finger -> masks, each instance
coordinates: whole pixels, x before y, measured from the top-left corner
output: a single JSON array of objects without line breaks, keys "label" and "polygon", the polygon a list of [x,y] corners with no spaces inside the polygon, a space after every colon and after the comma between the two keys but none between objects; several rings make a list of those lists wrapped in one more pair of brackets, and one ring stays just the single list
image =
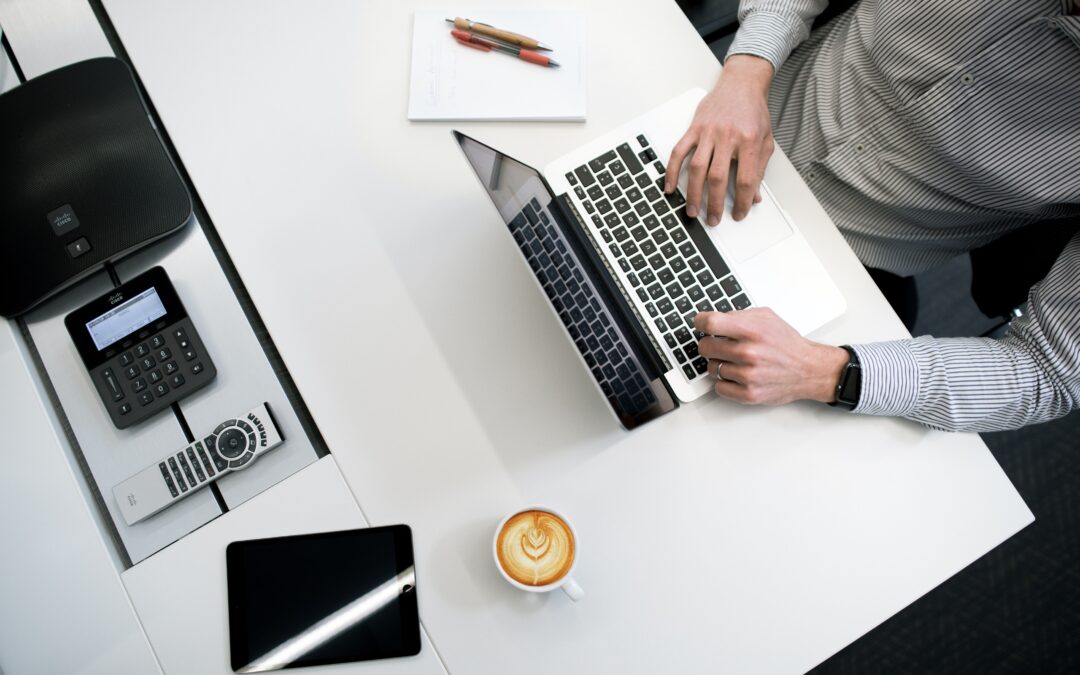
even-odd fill
[{"label": "finger", "polygon": [[726,360],[710,360],[707,368],[707,372],[718,380],[745,384],[747,375],[746,367]]},{"label": "finger", "polygon": [[761,202],[762,201],[761,190],[760,192],[760,187],[755,191],[754,202],[756,204]]},{"label": "finger", "polygon": [[737,341],[722,337],[706,336],[699,341],[698,346],[700,355],[711,360],[734,361],[741,361],[737,357],[736,345]]},{"label": "finger", "polygon": [[682,165],[688,154],[693,150],[697,143],[697,139],[696,134],[692,134],[688,131],[676,145],[669,159],[665,174],[665,184],[664,191],[670,193],[675,189]]},{"label": "finger", "polygon": [[708,188],[709,186],[707,224],[711,226],[718,225],[722,217],[727,192],[728,176],[731,164],[732,151],[730,147],[718,148],[714,154],[708,177]]},{"label": "finger", "polygon": [[716,380],[714,387],[716,393],[720,396],[727,399],[742,403],[747,403],[747,390],[745,386],[737,382],[722,380]]},{"label": "finger", "polygon": [[761,153],[756,150],[745,153],[740,152],[735,181],[735,191],[732,216],[735,220],[740,220],[746,216],[755,196],[758,192],[764,168]]},{"label": "finger", "polygon": [[692,218],[699,215],[707,175],[712,158],[713,146],[707,142],[699,145],[695,150],[689,163],[690,169],[688,178],[686,215]]},{"label": "finger", "polygon": [[741,312],[705,312],[696,314],[694,322],[697,330],[708,335],[729,337],[737,340],[747,336],[747,329],[743,322],[743,317],[738,316]]}]

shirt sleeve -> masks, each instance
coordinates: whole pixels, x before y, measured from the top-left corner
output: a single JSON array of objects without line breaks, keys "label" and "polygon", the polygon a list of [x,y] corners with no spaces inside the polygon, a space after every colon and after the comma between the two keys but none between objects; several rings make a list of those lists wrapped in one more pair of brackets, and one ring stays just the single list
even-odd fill
[{"label": "shirt sleeve", "polygon": [[928,336],[915,339],[855,345],[862,372],[862,387],[856,413],[902,416],[938,429],[954,431],[991,431],[1015,428],[1056,418],[1080,408],[1080,233],[1072,238],[1045,279],[1030,290],[1024,315],[1014,320],[1001,340],[985,338],[933,338]]},{"label": "shirt sleeve", "polygon": [[740,0],[738,18],[740,26],[725,58],[738,54],[749,54],[767,59],[777,71],[791,51],[808,37],[813,20],[826,8],[829,0]]}]

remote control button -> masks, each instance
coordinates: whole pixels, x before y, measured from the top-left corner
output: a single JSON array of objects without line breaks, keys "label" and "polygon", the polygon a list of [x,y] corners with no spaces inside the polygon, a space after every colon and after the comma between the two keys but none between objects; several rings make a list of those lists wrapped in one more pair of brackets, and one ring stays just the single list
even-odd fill
[{"label": "remote control button", "polygon": [[218,437],[216,446],[219,453],[224,457],[231,460],[238,458],[248,447],[248,442],[244,433],[235,427],[230,427],[222,432]]},{"label": "remote control button", "polygon": [[173,387],[176,388],[182,386],[185,382],[185,380],[181,374],[173,375],[170,381]]},{"label": "remote control button", "polygon": [[131,403],[123,403],[118,409],[119,415],[125,415],[129,413],[132,409]]},{"label": "remote control button", "polygon": [[77,258],[91,250],[91,247],[86,237],[81,237],[66,245],[66,248],[72,259]]},{"label": "remote control button", "polygon": [[213,465],[207,455],[202,442],[197,442],[195,445],[196,451],[202,463],[206,470],[207,474],[211,477],[215,476],[216,473]]},{"label": "remote control button", "polygon": [[133,386],[135,392],[138,393],[143,391],[147,386],[147,381],[143,378],[139,378],[134,381]]},{"label": "remote control button", "polygon": [[156,395],[160,398],[164,396],[169,392],[169,388],[167,384],[162,381],[154,386],[153,390]]},{"label": "remote control button", "polygon": [[102,378],[106,385],[106,386],[112,397],[114,402],[118,402],[124,398],[124,393],[119,384],[112,369],[110,368],[105,368],[102,372]]},{"label": "remote control button", "polygon": [[254,432],[253,432],[248,435],[249,447],[254,448],[260,447],[256,439]]},{"label": "remote control button", "polygon": [[193,448],[190,445],[186,450],[189,462],[194,469],[200,483],[206,481],[206,476],[199,461],[196,458]]},{"label": "remote control button", "polygon": [[155,360],[151,356],[143,357],[140,363],[143,370],[149,370],[153,369],[156,364]]},{"label": "remote control button", "polygon": [[207,452],[218,471],[225,471],[228,467],[228,463],[216,450],[216,436],[211,435],[206,437],[203,441]]},{"label": "remote control button", "polygon": [[168,460],[169,467],[177,484],[181,489],[181,491],[186,492],[188,488],[187,484],[184,481],[174,457],[170,457]]},{"label": "remote control button", "polygon": [[142,358],[149,355],[150,351],[147,344],[143,343],[136,346],[134,350],[134,355],[138,358]]},{"label": "remote control button", "polygon": [[175,361],[170,361],[164,365],[164,370],[166,375],[171,375],[175,373],[179,370],[179,367]]},{"label": "remote control button", "polygon": [[140,394],[138,399],[141,406],[146,406],[153,402],[154,398],[152,394],[148,391],[147,391]]},{"label": "remote control button", "polygon": [[192,374],[197,375],[203,371],[203,365],[199,362],[193,365],[191,370]]},{"label": "remote control button", "polygon": [[124,352],[118,357],[119,365],[125,367],[130,365],[134,362],[134,358],[130,352]]},{"label": "remote control button", "polygon": [[164,462],[159,463],[159,469],[168,488],[173,498],[177,497],[179,493],[166,466]]},{"label": "remote control button", "polygon": [[183,328],[177,328],[173,333],[173,337],[178,341],[186,339],[186,334]]},{"label": "remote control button", "polygon": [[190,347],[183,349],[183,356],[186,361],[190,361],[194,360],[197,356],[193,348]]},{"label": "remote control button", "polygon": [[138,376],[141,371],[139,369],[136,365],[131,365],[126,368],[125,373],[126,377],[130,380]]},{"label": "remote control button", "polygon": [[159,362],[163,362],[168,361],[171,357],[171,351],[167,348],[162,348],[156,351],[156,356]]},{"label": "remote control button", "polygon": [[155,349],[159,349],[165,346],[165,341],[162,335],[158,334],[151,338],[149,344],[151,348]]},{"label": "remote control button", "polygon": [[245,433],[249,434],[253,434],[254,432],[253,428],[246,422],[241,420],[242,421],[238,421],[238,425]]},{"label": "remote control button", "polygon": [[154,370],[149,373],[150,383],[156,383],[162,380],[163,376],[159,370]]},{"label": "remote control button", "polygon": [[177,456],[180,465],[189,484],[193,487],[196,485],[196,481],[189,465],[182,451],[177,454]]},{"label": "remote control button", "polygon": [[247,452],[237,459],[233,460],[229,463],[230,468],[237,469],[242,467],[252,460],[255,453]]}]

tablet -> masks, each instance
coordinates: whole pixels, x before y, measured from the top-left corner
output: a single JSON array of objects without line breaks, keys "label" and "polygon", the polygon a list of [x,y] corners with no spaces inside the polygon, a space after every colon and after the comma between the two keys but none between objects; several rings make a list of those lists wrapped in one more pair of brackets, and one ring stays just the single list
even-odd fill
[{"label": "tablet", "polygon": [[234,542],[226,548],[231,665],[235,672],[253,672],[413,655],[420,652],[420,641],[415,574],[410,529],[404,525]]}]

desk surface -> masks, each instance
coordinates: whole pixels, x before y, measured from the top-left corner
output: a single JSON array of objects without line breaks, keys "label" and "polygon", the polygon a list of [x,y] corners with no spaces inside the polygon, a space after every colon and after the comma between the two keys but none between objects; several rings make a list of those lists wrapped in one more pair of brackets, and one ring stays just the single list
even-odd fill
[{"label": "desk surface", "polygon": [[[358,502],[371,523],[407,522],[414,528],[422,617],[433,645],[449,672],[797,672],[810,668],[923,594],[1031,521],[1030,513],[977,436],[939,434],[900,420],[861,418],[812,404],[755,410],[707,397],[631,434],[618,430],[449,135],[447,124],[409,124],[406,117],[412,3],[300,2],[105,0],[107,8],[206,206]],[[460,128],[538,166],[690,87],[712,85],[720,67],[673,2],[642,3],[631,12],[614,0],[585,4],[589,25],[589,121],[584,124],[460,124]],[[503,513],[535,501],[554,505],[575,519],[582,543],[577,577],[588,594],[582,602],[522,594],[504,583],[489,561],[490,532]],[[766,178],[845,291],[849,312],[814,336],[833,343],[898,337],[904,330],[784,156],[777,152]]]}]

